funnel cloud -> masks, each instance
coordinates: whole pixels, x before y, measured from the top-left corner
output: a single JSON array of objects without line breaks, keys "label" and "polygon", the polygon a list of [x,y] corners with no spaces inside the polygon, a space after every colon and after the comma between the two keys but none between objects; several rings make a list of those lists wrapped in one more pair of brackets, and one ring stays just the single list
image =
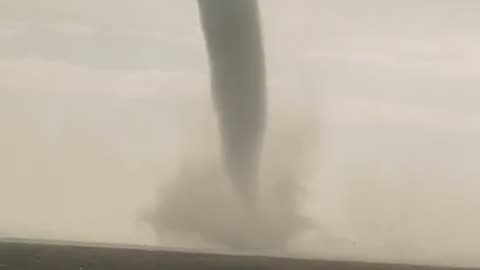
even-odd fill
[{"label": "funnel cloud", "polygon": [[[298,212],[297,205],[299,190],[296,181],[300,149],[288,149],[299,147],[290,141],[284,141],[282,148],[297,152],[282,153],[288,160],[264,160],[272,168],[262,168],[260,164],[266,126],[267,110],[265,63],[258,6],[256,0],[236,1],[212,0],[198,0],[198,6],[210,64],[212,97],[220,131],[220,139],[221,157],[217,160],[201,158],[196,161],[187,160],[180,169],[173,186],[167,193],[162,195],[165,205],[157,210],[153,223],[161,239],[163,228],[172,229],[178,233],[196,235],[211,243],[235,250],[249,250],[253,249],[270,250],[282,249],[292,237],[305,229],[306,221]],[[267,194],[260,194],[260,178],[267,178]],[[254,213],[251,208],[244,209],[243,203],[255,208]],[[233,188],[232,192],[225,183],[231,183]]]},{"label": "funnel cloud", "polygon": [[265,127],[266,101],[265,70],[265,64],[257,0],[239,1],[207,0],[198,0],[201,22],[207,46],[211,72],[211,85],[214,103],[221,134],[223,156],[227,173],[239,195],[249,204],[255,203],[259,163]]}]

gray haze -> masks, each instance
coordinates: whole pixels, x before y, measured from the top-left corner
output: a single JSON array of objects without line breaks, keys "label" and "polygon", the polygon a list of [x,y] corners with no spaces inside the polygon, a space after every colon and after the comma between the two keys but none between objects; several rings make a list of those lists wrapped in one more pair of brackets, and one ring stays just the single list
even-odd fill
[{"label": "gray haze", "polygon": [[[261,4],[264,26],[270,95],[269,128],[266,137],[262,189],[275,231],[270,235],[290,235],[288,250],[301,256],[334,257],[421,263],[480,265],[479,218],[480,136],[479,81],[480,60],[477,11],[480,5],[477,1],[391,1],[263,0]],[[237,205],[218,173],[216,125],[210,104],[207,60],[195,2],[190,0],[162,1],[144,0],[130,1],[0,0],[0,167],[0,235],[7,237],[23,237],[205,248],[223,248],[221,244],[244,219],[235,213]],[[158,217],[168,220],[167,226],[151,228],[152,220]],[[191,222],[186,228],[170,229],[185,221]],[[179,209],[164,208],[172,201]]]}]

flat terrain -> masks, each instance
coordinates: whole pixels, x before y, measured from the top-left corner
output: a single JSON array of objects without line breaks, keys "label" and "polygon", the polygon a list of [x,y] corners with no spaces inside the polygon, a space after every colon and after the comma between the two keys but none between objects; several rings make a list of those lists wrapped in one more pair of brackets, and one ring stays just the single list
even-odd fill
[{"label": "flat terrain", "polygon": [[279,270],[286,269],[306,270],[311,269],[329,269],[348,270],[352,269],[365,270],[370,269],[374,270],[389,269],[397,270],[462,269],[457,268],[385,264],[354,262],[342,262],[285,258],[279,258],[264,256],[221,254],[202,252],[150,249],[126,246],[98,245],[89,245],[77,243],[36,241],[0,240],[0,270],[28,270],[32,269],[43,270],[69,269],[82,270],[113,270],[132,269],[139,270],[162,269],[271,269]]}]

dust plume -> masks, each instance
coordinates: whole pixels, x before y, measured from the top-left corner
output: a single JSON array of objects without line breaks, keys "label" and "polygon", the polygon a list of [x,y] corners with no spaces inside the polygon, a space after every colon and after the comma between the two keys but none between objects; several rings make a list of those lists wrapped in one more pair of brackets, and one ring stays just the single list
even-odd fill
[{"label": "dust plume", "polygon": [[[279,98],[280,95],[272,95],[269,111],[269,128],[266,133],[262,164],[259,173],[260,184],[258,189],[260,194],[258,204],[261,218],[257,220],[253,219],[249,211],[245,211],[241,200],[232,187],[223,170],[213,112],[208,110],[201,111],[203,115],[190,113],[191,117],[184,117],[185,133],[193,135],[188,140],[188,150],[183,155],[183,161],[174,177],[170,179],[169,184],[159,189],[156,204],[149,214],[149,220],[160,242],[175,235],[174,245],[203,248],[208,247],[239,251],[284,252],[290,242],[310,228],[310,222],[304,215],[302,207],[303,199],[306,191],[304,187],[313,169],[317,141],[315,112],[305,104],[300,106],[288,98]],[[206,106],[205,100],[199,99],[192,107]]]}]

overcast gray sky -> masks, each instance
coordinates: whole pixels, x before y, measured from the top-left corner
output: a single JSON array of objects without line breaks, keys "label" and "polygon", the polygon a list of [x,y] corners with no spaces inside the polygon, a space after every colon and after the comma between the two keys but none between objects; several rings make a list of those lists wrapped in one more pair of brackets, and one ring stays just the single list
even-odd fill
[{"label": "overcast gray sky", "polygon": [[[283,111],[282,115],[310,119],[312,113],[319,117],[313,122],[322,129],[322,143],[315,174],[308,182],[310,197],[302,203],[321,228],[327,227],[335,236],[356,244],[329,253],[350,253],[364,258],[373,252],[382,259],[480,265],[480,244],[476,239],[480,225],[479,169],[480,155],[480,102],[480,69],[479,2],[464,0],[352,1],[300,0],[261,0],[267,56],[271,102]],[[57,0],[0,0],[0,163],[0,235],[25,237],[147,244],[157,244],[148,229],[137,221],[138,214],[153,201],[162,177],[174,171],[188,142],[186,130],[199,128],[212,121],[209,111],[207,65],[195,2],[191,0],[160,1],[156,0],[93,1]],[[297,248],[319,257],[323,255],[320,241],[304,239]],[[105,220],[106,211],[112,215]]]}]

